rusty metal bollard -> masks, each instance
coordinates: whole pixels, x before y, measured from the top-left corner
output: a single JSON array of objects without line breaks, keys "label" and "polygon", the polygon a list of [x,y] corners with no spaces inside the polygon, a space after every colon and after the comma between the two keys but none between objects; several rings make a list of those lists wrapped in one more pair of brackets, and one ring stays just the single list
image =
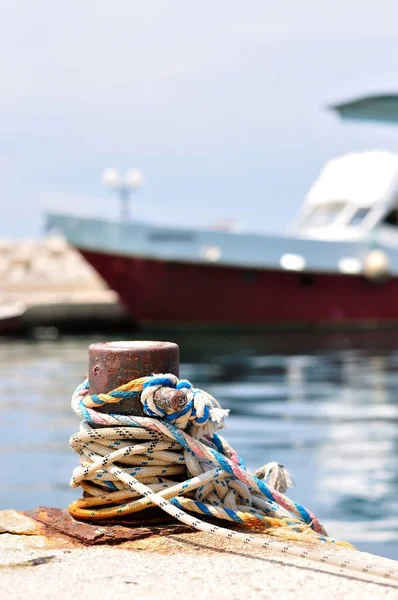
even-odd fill
[{"label": "rusty metal bollard", "polygon": [[[115,341],[104,343],[96,343],[89,346],[89,394],[105,393],[134,379],[154,373],[171,373],[179,377],[179,348],[177,344],[169,342],[149,341]],[[129,517],[122,522],[138,525],[143,522],[148,523],[161,523],[173,521],[170,517],[157,508],[152,508]],[[118,402],[116,412],[120,414],[140,416],[144,416],[140,399],[125,399]],[[115,412],[115,405],[106,405],[95,409],[100,412],[109,413]],[[173,391],[178,395],[179,391]],[[87,495],[84,491],[83,496]]]},{"label": "rusty metal bollard", "polygon": [[[179,348],[177,344],[169,342],[147,341],[118,341],[114,342],[92,344],[89,348],[89,374],[90,394],[106,393],[117,387],[126,383],[130,380],[155,373],[171,373],[179,377]],[[139,399],[124,399],[117,404],[117,414],[127,414],[139,416],[143,416],[142,406]],[[105,413],[115,412],[115,406],[105,406],[95,409]]]},{"label": "rusty metal bollard", "polygon": [[[179,377],[179,347],[176,343],[151,341],[117,341],[113,342],[92,344],[89,348],[89,393],[105,393],[136,378],[156,373],[171,373]],[[174,522],[173,518],[156,507],[150,508],[121,519],[107,520],[102,523],[98,520],[93,524],[76,520],[65,510],[43,507],[24,513],[45,526],[50,526],[48,531],[52,533],[52,526],[58,532],[82,542],[86,545],[116,543],[143,538],[153,535],[166,535],[170,533],[191,532],[192,528]],[[117,414],[144,415],[140,401],[136,399],[121,400],[117,405]],[[104,412],[115,412],[115,406],[95,408]],[[179,390],[172,390],[178,400]],[[87,497],[86,491],[82,495]]]}]

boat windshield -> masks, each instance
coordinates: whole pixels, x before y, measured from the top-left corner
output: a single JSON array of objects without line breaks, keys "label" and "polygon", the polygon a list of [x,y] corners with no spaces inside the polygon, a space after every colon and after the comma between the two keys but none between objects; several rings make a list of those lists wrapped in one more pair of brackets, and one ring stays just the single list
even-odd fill
[{"label": "boat windshield", "polygon": [[349,222],[349,225],[356,226],[357,226],[361,225],[364,219],[366,218],[370,211],[370,208],[360,207],[354,214]]},{"label": "boat windshield", "polygon": [[305,225],[308,227],[324,227],[332,225],[340,214],[345,204],[344,202],[332,202],[334,203],[324,204],[315,207],[311,212],[307,218]]}]

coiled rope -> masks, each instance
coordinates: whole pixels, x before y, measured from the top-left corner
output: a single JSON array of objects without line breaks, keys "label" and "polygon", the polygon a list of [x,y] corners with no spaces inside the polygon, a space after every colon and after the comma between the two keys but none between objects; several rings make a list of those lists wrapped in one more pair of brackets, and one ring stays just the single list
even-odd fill
[{"label": "coiled rope", "polygon": [[[242,460],[226,441],[216,432],[224,426],[224,421],[228,414],[211,395],[170,374],[144,377],[134,380],[106,394],[89,395],[88,379],[78,386],[72,397],[72,408],[82,419],[79,432],[70,437],[70,447],[80,455],[80,465],[74,470],[70,484],[73,487],[81,486],[87,496],[72,503],[69,508],[70,515],[80,520],[95,521],[124,516],[152,507],[157,506],[179,521],[197,530],[291,555],[334,565],[348,569],[398,580],[398,571],[385,569],[368,563],[359,552],[353,552],[351,558],[317,548],[295,546],[286,540],[330,542],[352,548],[350,544],[328,537],[322,525],[312,513],[283,494],[291,484],[290,476],[284,467],[275,463],[269,463],[253,474],[248,471]],[[140,397],[145,417],[100,413],[97,408],[106,404],[116,404],[123,399]],[[224,520],[263,531],[284,541],[222,528],[193,516],[185,511]]]}]

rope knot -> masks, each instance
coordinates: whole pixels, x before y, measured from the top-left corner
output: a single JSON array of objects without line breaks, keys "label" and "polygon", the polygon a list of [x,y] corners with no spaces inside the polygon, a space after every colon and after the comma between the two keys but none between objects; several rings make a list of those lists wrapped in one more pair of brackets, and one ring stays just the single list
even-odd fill
[{"label": "rope knot", "polygon": [[152,417],[159,417],[183,430],[189,429],[189,433],[194,437],[211,436],[218,430],[224,428],[224,420],[229,414],[229,410],[224,410],[213,396],[198,388],[194,388],[188,380],[180,380],[174,375],[168,374],[166,375],[154,375],[144,383],[141,395],[141,400],[145,414]]}]

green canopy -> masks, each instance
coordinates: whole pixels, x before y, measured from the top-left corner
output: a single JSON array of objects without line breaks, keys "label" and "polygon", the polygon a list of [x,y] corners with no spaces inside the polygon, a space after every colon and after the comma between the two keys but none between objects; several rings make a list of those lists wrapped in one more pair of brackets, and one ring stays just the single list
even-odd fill
[{"label": "green canopy", "polygon": [[393,94],[387,95],[378,95],[362,97],[347,103],[332,105],[328,108],[337,112],[343,119],[376,121],[381,122],[398,123],[398,95]]}]

